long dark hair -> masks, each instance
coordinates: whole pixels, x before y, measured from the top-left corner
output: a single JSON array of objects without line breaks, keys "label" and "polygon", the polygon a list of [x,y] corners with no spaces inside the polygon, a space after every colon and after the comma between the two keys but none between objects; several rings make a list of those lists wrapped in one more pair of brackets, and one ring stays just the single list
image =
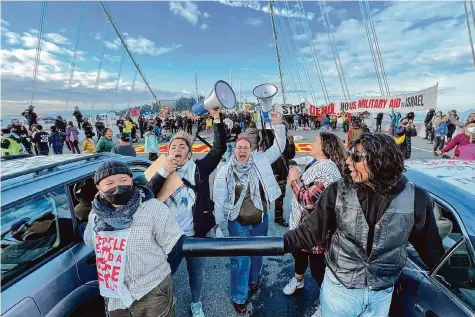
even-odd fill
[{"label": "long dark hair", "polygon": [[[380,134],[364,134],[360,139],[355,142],[355,149],[360,143],[365,154],[366,163],[368,167],[369,182],[376,192],[382,192],[386,191],[393,186],[400,178],[404,170],[404,162],[403,155],[393,138],[388,135]],[[353,182],[349,168],[346,166],[343,179],[345,184],[353,186],[358,186],[360,185]]]},{"label": "long dark hair", "polygon": [[325,156],[336,164],[341,173],[343,173],[345,165],[345,161],[347,156],[346,151],[342,142],[334,133],[323,132],[319,134],[320,138],[321,138],[322,150]]}]

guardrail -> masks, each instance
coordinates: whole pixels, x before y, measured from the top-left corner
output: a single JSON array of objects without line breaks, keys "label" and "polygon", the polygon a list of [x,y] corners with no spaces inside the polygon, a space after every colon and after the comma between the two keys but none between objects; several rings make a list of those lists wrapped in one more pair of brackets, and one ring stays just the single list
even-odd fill
[{"label": "guardrail", "polygon": [[273,256],[284,255],[284,242],[283,237],[273,237],[261,236],[259,237],[236,237],[214,238],[188,238],[184,241],[182,250],[183,256],[200,257],[217,257],[240,256]]}]

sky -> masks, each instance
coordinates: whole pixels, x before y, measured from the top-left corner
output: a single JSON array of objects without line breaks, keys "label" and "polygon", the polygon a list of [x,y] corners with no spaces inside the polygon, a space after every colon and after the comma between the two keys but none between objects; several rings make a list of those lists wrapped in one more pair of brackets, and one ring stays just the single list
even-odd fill
[{"label": "sky", "polygon": [[[195,71],[198,76],[198,93],[205,94],[218,79],[231,83],[238,100],[257,101],[251,92],[255,86],[271,82],[280,88],[273,102],[282,102],[281,87],[268,2],[219,0],[214,1],[106,2],[107,6],[134,57],[159,100],[169,100],[184,96],[196,96]],[[149,103],[155,101],[138,74],[134,83],[135,68],[129,56],[125,54],[117,35],[107,21],[98,1],[47,2],[39,64],[37,70],[34,102],[37,112],[71,111],[75,105],[83,109],[117,109]],[[463,3],[436,1],[402,2],[369,2],[370,9],[391,94],[417,91],[439,83],[438,108],[466,110],[475,108],[475,76]],[[306,99],[313,104],[325,104],[313,53],[316,52],[330,100],[344,99],[327,31],[323,23],[321,7],[316,1],[290,2],[278,1],[274,9],[287,103],[300,103]],[[32,98],[35,61],[41,15],[42,2],[9,2],[1,1],[1,114],[17,114],[30,104]],[[364,23],[358,2],[342,2],[326,1],[322,12],[327,14],[351,98],[355,99],[364,95],[381,95]],[[103,50],[104,55],[100,77],[96,88],[98,70]],[[116,85],[121,63],[120,81]],[[75,66],[71,72],[75,54]]]}]

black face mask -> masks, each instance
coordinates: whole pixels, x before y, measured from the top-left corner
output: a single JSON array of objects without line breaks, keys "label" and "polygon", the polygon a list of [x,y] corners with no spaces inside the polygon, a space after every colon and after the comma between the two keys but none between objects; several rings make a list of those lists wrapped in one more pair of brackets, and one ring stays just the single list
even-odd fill
[{"label": "black face mask", "polygon": [[131,185],[120,185],[118,186],[110,189],[102,193],[103,198],[113,205],[125,205],[130,199],[133,193],[133,186]]}]

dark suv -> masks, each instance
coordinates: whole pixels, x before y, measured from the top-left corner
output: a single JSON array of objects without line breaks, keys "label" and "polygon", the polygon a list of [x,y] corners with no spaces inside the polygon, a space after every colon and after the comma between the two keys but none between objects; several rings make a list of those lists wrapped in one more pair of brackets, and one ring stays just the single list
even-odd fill
[{"label": "dark suv", "polygon": [[142,184],[145,180],[143,173],[150,163],[142,159],[105,153],[99,154],[65,155],[37,157],[10,157],[2,159],[0,172],[1,182],[1,315],[7,317],[76,316],[104,316],[104,305],[98,289],[94,252],[77,236],[75,228],[82,222],[86,222],[92,207],[90,203],[97,191],[92,178],[97,167],[104,161],[112,158],[124,161],[134,173],[134,180]]}]

